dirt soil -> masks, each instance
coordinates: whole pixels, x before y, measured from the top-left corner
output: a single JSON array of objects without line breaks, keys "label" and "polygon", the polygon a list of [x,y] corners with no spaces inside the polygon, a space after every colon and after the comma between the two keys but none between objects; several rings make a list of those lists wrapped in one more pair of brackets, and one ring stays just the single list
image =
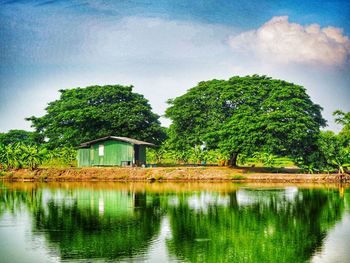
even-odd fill
[{"label": "dirt soil", "polygon": [[233,181],[256,182],[299,182],[303,183],[314,182],[350,182],[350,175],[326,174],[300,174],[298,170],[294,169],[281,169],[272,173],[270,170],[262,168],[243,168],[211,167],[202,166],[194,167],[183,167],[180,166],[176,167],[133,168],[101,167],[73,168],[40,168],[33,171],[22,169],[9,171],[0,175],[0,180],[9,181],[105,181]]}]

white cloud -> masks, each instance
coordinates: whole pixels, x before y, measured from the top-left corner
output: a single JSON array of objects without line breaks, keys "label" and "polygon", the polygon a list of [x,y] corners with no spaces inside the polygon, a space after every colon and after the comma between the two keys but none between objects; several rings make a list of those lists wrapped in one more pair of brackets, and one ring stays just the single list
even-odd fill
[{"label": "white cloud", "polygon": [[326,27],[322,28],[317,24],[313,24],[305,26],[295,23],[290,23],[287,16],[274,17],[269,21],[256,30],[244,32],[229,39],[230,46],[235,50],[245,53],[252,53],[259,58],[288,63],[288,62],[308,64],[339,65],[349,62],[350,52],[350,41],[348,37],[344,35],[342,29],[334,27]]}]

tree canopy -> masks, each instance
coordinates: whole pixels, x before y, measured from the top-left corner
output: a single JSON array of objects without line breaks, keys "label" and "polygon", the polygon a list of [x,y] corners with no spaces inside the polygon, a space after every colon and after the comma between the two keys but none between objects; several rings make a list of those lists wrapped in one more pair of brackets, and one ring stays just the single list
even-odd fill
[{"label": "tree canopy", "polygon": [[340,139],[344,147],[345,146],[350,146],[350,112],[345,113],[345,112],[338,110],[333,113],[333,114],[335,117],[335,119],[336,123],[341,124],[343,127],[339,134]]},{"label": "tree canopy", "polygon": [[59,99],[49,103],[46,109],[47,113],[41,117],[34,117],[26,118],[31,122],[37,133],[43,135],[47,140],[48,146],[52,148],[62,146],[76,146],[83,142],[110,135],[123,136],[130,137],[155,143],[160,143],[165,135],[163,129],[160,125],[159,116],[152,112],[152,109],[147,99],[142,95],[133,92],[133,86],[108,85],[106,86],[91,86],[84,88],[79,88],[60,90],[61,95]]},{"label": "tree canopy", "polygon": [[183,149],[197,145],[204,145],[212,149],[218,149],[230,157],[231,165],[235,165],[238,153],[251,154],[256,151],[260,151],[294,157],[307,156],[316,148],[320,127],[325,126],[326,122],[322,117],[321,112],[322,108],[312,102],[304,87],[281,80],[277,80],[264,76],[253,75],[244,77],[235,76],[227,80],[213,80],[201,82],[195,87],[190,89],[183,95],[167,102],[171,105],[166,112],[166,116],[172,120],[169,133],[171,142],[179,149]]},{"label": "tree canopy", "polygon": [[42,141],[39,135],[38,137],[37,134],[33,132],[22,130],[11,130],[6,133],[0,133],[0,144],[2,144],[6,145],[13,144],[21,142],[25,144],[30,144],[30,145],[39,143]]}]

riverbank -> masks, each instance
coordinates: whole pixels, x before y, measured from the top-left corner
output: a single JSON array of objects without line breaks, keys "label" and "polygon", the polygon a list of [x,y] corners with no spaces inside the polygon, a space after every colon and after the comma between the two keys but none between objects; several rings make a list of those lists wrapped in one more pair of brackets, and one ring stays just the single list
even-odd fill
[{"label": "riverbank", "polygon": [[41,182],[58,181],[232,181],[255,182],[325,182],[334,182],[345,181],[350,182],[350,175],[341,176],[337,174],[302,174],[296,169],[282,169],[271,171],[271,169],[263,168],[255,168],[251,167],[247,168],[211,167],[204,166],[192,167],[180,167],[133,168],[101,167],[73,168],[41,168],[31,171],[26,169],[22,169],[5,172],[0,176],[0,180],[9,181],[37,181]]}]

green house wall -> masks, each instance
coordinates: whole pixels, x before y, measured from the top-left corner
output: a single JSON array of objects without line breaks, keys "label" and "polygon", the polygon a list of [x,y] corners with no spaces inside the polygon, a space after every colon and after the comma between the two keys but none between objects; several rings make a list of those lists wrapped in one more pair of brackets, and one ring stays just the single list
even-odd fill
[{"label": "green house wall", "polygon": [[[78,150],[77,158],[78,160],[78,167],[91,166],[122,166],[124,163],[129,162],[129,164],[135,164],[133,163],[142,164],[146,164],[146,147],[142,145],[139,146],[139,158],[138,162],[134,158],[134,145],[126,142],[111,140],[106,140],[108,141],[103,141],[92,144],[90,148],[82,148]],[[99,156],[99,145],[104,145],[104,152],[103,156]]]},{"label": "green house wall", "polygon": [[[92,145],[93,151],[94,152],[93,156],[92,165],[99,166],[97,165],[103,166],[101,165],[112,166],[114,165],[121,166],[123,162],[133,162],[134,150],[133,145],[125,142],[108,140],[110,141],[99,142]],[[104,145],[104,155],[99,157],[99,145]]]},{"label": "green house wall", "polygon": [[88,148],[80,148],[77,153],[78,167],[91,166],[90,155],[90,149]]}]

